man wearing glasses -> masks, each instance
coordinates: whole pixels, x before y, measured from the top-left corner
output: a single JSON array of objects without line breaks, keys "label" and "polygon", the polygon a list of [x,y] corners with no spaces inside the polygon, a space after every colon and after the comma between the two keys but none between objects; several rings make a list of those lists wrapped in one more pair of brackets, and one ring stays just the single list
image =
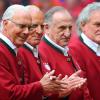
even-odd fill
[{"label": "man wearing glasses", "polygon": [[[30,90],[25,87],[21,85],[24,84],[24,78],[22,76],[23,73],[21,65],[19,65],[20,60],[17,57],[17,48],[22,45],[25,41],[29,33],[29,28],[31,25],[31,18],[28,13],[24,6],[20,5],[13,5],[9,7],[8,8],[3,15],[1,25],[0,42],[0,92],[1,90],[0,95],[1,97],[2,95],[2,99],[0,96],[0,100],[4,99],[2,100],[21,100],[22,98],[26,98],[26,93],[27,95],[29,91]],[[25,27],[20,27],[21,25],[25,25]],[[27,90],[27,93],[23,92]],[[6,98],[7,96],[8,98],[8,99]]]},{"label": "man wearing glasses", "polygon": [[[29,34],[29,32],[32,28],[31,27],[31,17],[29,13],[24,6],[20,5],[12,5],[7,9],[3,15],[1,25],[0,42],[0,100],[42,100],[43,89],[44,89],[42,85],[46,81],[43,81],[48,79],[50,85],[51,81],[50,81],[49,77],[54,74],[54,71],[51,72],[46,74],[41,80],[42,81],[34,82],[36,83],[32,82],[31,83],[26,80],[27,78],[27,73],[25,69],[25,64],[24,66],[20,57],[17,52],[19,47],[23,45]],[[55,84],[54,84],[57,90],[60,84],[55,82]],[[36,99],[34,98],[38,96],[38,99]]]}]

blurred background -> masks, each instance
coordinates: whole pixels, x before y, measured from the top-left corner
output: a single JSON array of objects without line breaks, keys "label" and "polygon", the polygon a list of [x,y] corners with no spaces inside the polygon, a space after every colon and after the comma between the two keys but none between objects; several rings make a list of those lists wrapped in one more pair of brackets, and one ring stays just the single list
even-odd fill
[{"label": "blurred background", "polygon": [[69,40],[72,41],[74,36],[76,37],[77,36],[76,33],[77,29],[76,31],[76,24],[75,23],[78,16],[80,12],[86,5],[96,1],[96,2],[100,2],[100,0],[0,0],[0,22],[2,17],[2,16],[7,7],[13,4],[16,4],[29,5],[31,4],[32,6],[32,4],[38,6],[44,13],[50,8],[54,6],[62,6],[66,8],[70,12],[74,19],[73,29],[72,31],[73,35],[72,33],[72,38]]},{"label": "blurred background", "polygon": [[100,2],[100,0],[0,0],[0,20],[1,18],[3,13],[9,5],[16,4],[21,4],[25,5],[34,4],[41,8],[43,11],[44,12],[45,12],[50,8],[53,6],[62,6],[66,8],[67,8],[74,18],[74,20],[76,20],[78,15],[79,15],[80,12],[86,5],[95,1]]}]

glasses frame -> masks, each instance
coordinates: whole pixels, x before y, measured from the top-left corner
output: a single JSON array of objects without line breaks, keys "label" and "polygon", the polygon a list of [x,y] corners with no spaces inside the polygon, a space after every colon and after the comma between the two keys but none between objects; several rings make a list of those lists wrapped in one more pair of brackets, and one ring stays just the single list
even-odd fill
[{"label": "glasses frame", "polygon": [[7,19],[7,20],[12,22],[13,23],[18,27],[21,29],[23,29],[28,28],[29,32],[31,29],[31,25],[20,24],[16,22],[11,19]]}]

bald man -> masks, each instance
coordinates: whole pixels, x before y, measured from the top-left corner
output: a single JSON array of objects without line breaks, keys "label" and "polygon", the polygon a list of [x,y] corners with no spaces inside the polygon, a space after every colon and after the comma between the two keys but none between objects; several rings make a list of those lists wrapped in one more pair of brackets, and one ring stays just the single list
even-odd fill
[{"label": "bald man", "polygon": [[[30,14],[32,19],[32,24],[30,29],[30,33],[24,45],[22,46],[24,47],[19,48],[19,53],[18,53],[21,57],[22,61],[23,60],[25,68],[25,72],[26,72],[25,76],[25,80],[26,84],[28,83],[35,82],[33,83],[38,85],[35,87],[34,88],[34,100],[42,100],[40,99],[44,98],[44,95],[48,96],[46,95],[52,93],[53,93],[57,91],[60,91],[60,81],[52,81],[50,80],[50,76],[54,74],[54,71],[52,71],[49,73],[44,75],[44,76],[42,75],[41,66],[40,58],[38,52],[38,44],[39,44],[43,33],[43,29],[44,15],[42,11],[37,7],[32,5],[26,7]],[[43,89],[41,94],[41,88]],[[40,85],[41,83],[41,87]]]},{"label": "bald man", "polygon": [[[3,14],[1,26],[0,41],[0,100],[38,100],[42,100],[42,94],[47,91],[45,90],[53,91],[52,86],[53,86],[55,90],[58,90],[59,84],[55,82],[51,83],[50,79],[49,77],[54,74],[54,71],[51,72],[44,75],[44,77],[39,81],[35,82],[31,82],[31,78],[27,76],[32,74],[29,73],[31,72],[32,70],[34,74],[36,72],[31,69],[27,68],[26,68],[23,62],[23,60],[18,53],[18,48],[23,45],[29,34],[32,29],[30,28],[33,28],[31,22],[32,24],[32,19],[29,12],[25,7],[26,6],[18,5],[13,5],[9,7],[8,7],[4,14]],[[31,76],[34,80],[34,81],[38,78],[35,78],[36,77],[35,74]],[[30,60],[32,60],[31,58],[30,56]],[[28,81],[28,77],[29,79],[30,81]],[[49,86],[47,85],[50,84]],[[36,76],[38,77],[38,75]],[[36,69],[37,71],[37,68]],[[37,72],[38,74],[38,71]],[[49,88],[51,89],[48,89]]]}]

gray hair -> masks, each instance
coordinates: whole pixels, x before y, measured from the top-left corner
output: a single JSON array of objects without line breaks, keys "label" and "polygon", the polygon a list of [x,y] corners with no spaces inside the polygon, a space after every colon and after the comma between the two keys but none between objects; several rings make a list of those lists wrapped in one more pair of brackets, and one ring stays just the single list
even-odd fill
[{"label": "gray hair", "polygon": [[59,6],[54,6],[56,7],[53,7],[45,13],[45,18],[44,22],[50,24],[51,21],[52,23],[52,17],[54,14],[54,13],[62,11],[63,11],[67,10],[63,7]]},{"label": "gray hair", "polygon": [[92,12],[96,10],[100,10],[100,3],[98,2],[94,2],[92,3],[87,5],[81,12],[78,18],[76,23],[77,25],[77,31],[79,36],[82,32],[81,27],[82,22],[83,23],[86,24],[87,22],[88,20],[89,22],[89,17],[90,17]]},{"label": "gray hair", "polygon": [[[6,10],[3,15],[2,20],[11,19],[14,15],[16,12],[16,11],[24,9],[22,10],[26,10],[25,6],[17,4],[15,4],[10,6],[6,9]],[[1,20],[0,29],[1,31],[3,28],[3,22]]]},{"label": "gray hair", "polygon": [[6,9],[6,10],[3,15],[2,20],[9,19],[11,19],[16,12],[16,11],[24,9],[22,10],[26,10],[25,7],[26,6],[15,4],[10,6]]}]

